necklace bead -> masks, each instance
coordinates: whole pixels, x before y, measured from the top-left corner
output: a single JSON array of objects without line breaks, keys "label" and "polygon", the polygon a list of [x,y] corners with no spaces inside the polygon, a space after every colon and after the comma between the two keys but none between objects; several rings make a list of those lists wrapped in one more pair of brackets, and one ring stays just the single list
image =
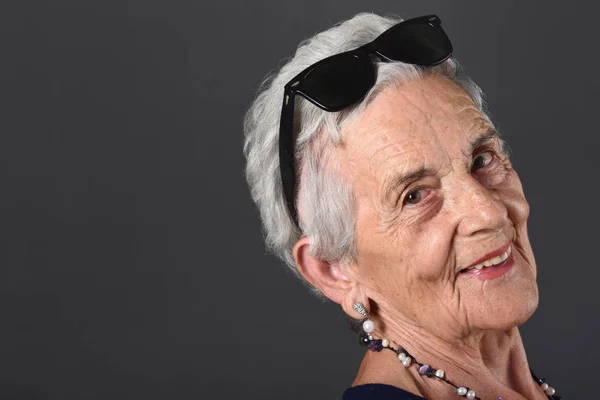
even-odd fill
[{"label": "necklace bead", "polygon": [[435,369],[432,368],[428,365],[423,365],[419,367],[418,371],[420,375],[424,375],[430,378],[435,376]]}]

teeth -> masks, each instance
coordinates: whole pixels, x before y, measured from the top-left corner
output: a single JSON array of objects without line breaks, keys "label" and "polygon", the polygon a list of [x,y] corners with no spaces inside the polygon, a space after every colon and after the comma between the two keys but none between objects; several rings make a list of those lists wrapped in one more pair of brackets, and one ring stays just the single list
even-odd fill
[{"label": "teeth", "polygon": [[502,262],[502,258],[499,256],[497,256],[491,259],[492,265],[494,265],[498,264]]},{"label": "teeth", "polygon": [[481,263],[476,265],[472,268],[479,270],[480,270],[485,267],[488,267],[499,264],[508,258],[511,253],[511,247],[513,246],[509,246],[509,248],[503,254],[494,257]]}]

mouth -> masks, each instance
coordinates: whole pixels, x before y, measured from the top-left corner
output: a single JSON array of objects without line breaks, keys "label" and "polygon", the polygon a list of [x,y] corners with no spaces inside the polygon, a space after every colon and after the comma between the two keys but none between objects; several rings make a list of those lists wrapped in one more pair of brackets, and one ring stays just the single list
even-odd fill
[{"label": "mouth", "polygon": [[490,254],[485,256],[486,260],[479,260],[470,266],[459,271],[459,273],[472,276],[482,280],[487,280],[497,278],[510,270],[514,264],[514,258],[511,242],[509,244],[498,250]]}]

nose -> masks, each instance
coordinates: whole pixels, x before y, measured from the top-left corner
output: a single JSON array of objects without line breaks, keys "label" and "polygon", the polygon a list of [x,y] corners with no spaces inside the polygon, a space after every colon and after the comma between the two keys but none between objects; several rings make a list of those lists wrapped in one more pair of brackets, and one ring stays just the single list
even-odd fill
[{"label": "nose", "polygon": [[472,236],[482,232],[488,234],[498,232],[504,229],[508,221],[508,211],[506,205],[502,202],[498,193],[491,188],[484,185],[471,175],[468,175],[461,179],[454,185],[452,199],[453,206],[452,209],[458,219],[457,233],[463,236]]}]

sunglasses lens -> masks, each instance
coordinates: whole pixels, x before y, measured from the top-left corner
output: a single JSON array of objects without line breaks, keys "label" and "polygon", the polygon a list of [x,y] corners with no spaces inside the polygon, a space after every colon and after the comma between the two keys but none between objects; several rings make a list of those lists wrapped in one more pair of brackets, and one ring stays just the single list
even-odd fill
[{"label": "sunglasses lens", "polygon": [[452,46],[448,37],[440,27],[435,27],[428,23],[409,23],[405,24],[401,24],[384,36],[380,38],[376,46],[379,52],[389,59],[414,64],[425,66],[430,66],[438,64],[447,59],[452,53]]},{"label": "sunglasses lens", "polygon": [[368,92],[374,83],[375,74],[372,63],[366,55],[361,57],[355,53],[348,53],[334,56],[310,72],[304,79],[302,91],[304,95],[324,108],[329,111],[339,111],[361,100]]}]

